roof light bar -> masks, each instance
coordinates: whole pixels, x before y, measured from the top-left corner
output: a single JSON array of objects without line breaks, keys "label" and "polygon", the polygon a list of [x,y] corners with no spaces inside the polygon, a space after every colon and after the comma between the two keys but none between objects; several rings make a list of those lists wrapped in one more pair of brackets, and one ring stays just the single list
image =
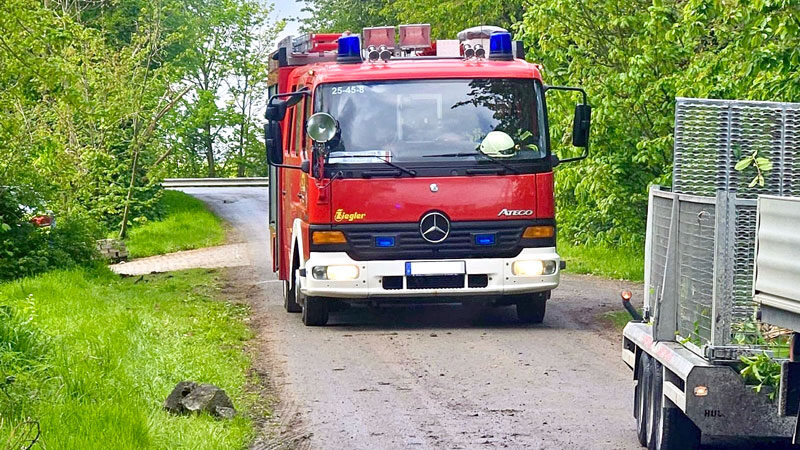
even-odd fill
[{"label": "roof light bar", "polygon": [[385,26],[381,27],[369,27],[363,29],[364,45],[366,47],[373,47],[377,48],[384,46],[388,49],[394,49],[396,45],[396,36],[395,27],[391,26]]},{"label": "roof light bar", "polygon": [[431,48],[431,40],[430,33],[431,29],[430,24],[416,24],[412,25],[399,25],[399,47],[403,50],[416,50]]},{"label": "roof light bar", "polygon": [[358,35],[346,35],[348,36],[343,36],[338,39],[338,44],[337,61],[341,63],[358,63],[362,62],[360,39]]},{"label": "roof light bar", "polygon": [[494,60],[512,60],[513,58],[511,34],[507,32],[493,32],[490,38],[490,46],[489,59]]}]

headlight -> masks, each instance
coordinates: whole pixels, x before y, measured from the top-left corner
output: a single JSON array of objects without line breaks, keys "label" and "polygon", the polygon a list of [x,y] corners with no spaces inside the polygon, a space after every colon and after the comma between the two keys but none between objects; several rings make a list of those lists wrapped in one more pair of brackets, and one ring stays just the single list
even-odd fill
[{"label": "headlight", "polygon": [[512,265],[512,274],[519,276],[533,276],[550,275],[556,272],[556,262],[551,260],[524,260],[520,261],[515,261]]},{"label": "headlight", "polygon": [[355,265],[334,265],[330,266],[315,266],[312,270],[313,279],[338,281],[343,280],[352,280],[358,278],[359,274],[359,268]]}]

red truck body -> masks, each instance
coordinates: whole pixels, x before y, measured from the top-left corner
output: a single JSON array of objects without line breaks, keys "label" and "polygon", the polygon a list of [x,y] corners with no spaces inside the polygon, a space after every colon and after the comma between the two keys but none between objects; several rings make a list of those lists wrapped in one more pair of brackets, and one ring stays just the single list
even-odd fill
[{"label": "red truck body", "polygon": [[[277,69],[277,82],[271,89],[275,99],[287,99],[292,92],[302,93],[288,103],[278,131],[267,135],[282,153],[271,158],[270,220],[273,269],[285,283],[285,299],[288,310],[309,308],[309,299],[324,305],[334,299],[355,301],[405,298],[411,302],[442,298],[481,299],[538,295],[542,303],[558,283],[560,260],[555,251],[555,221],[553,167],[559,161],[550,155],[544,88],[538,66],[516,58],[505,60],[450,58],[399,58],[386,61],[338,62],[323,52],[333,50],[330,40],[339,35],[318,35],[316,47],[293,59],[310,62],[294,66],[283,61]],[[433,155],[424,148],[441,144],[436,137],[412,148],[422,156],[403,160],[403,150],[389,150],[375,158],[328,148],[312,140],[306,129],[310,115],[333,110],[336,104],[343,142],[354,133],[369,141],[384,138],[390,148],[420,130],[417,124],[444,120],[459,108],[481,108],[484,122],[519,114],[532,117],[533,135],[541,135],[531,161],[442,155]],[[530,104],[506,105],[492,97],[496,91],[506,95],[505,84],[518,82],[531,87]],[[437,94],[439,87],[467,92],[464,102],[448,103],[448,94]],[[455,129],[455,140],[464,139],[457,123],[466,116],[456,116],[448,127],[440,124],[442,136]],[[520,268],[532,257],[543,264],[544,272],[532,274]],[[448,227],[441,242],[424,234],[433,219],[433,227]],[[369,98],[388,120],[371,116]],[[350,124],[347,111],[356,111],[361,125]],[[424,94],[415,93],[405,82],[421,83]],[[335,267],[349,267],[345,279],[339,279]],[[447,268],[438,274],[435,267]]]}]

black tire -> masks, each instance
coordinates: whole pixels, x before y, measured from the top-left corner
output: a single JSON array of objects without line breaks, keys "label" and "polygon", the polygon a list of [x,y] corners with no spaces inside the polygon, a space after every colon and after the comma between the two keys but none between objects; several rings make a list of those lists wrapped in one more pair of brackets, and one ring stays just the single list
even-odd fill
[{"label": "black tire", "polygon": [[649,393],[651,389],[652,377],[652,372],[650,371],[651,359],[647,353],[641,352],[638,363],[637,374],[638,381],[635,388],[634,401],[634,417],[636,418],[637,432],[637,437],[640,443],[643,447],[647,447],[647,421],[649,402]]},{"label": "black tire", "polygon": [[546,303],[549,296],[549,292],[543,293],[534,293],[520,296],[516,303],[516,308],[518,320],[523,323],[542,323],[546,312]]},{"label": "black tire", "polygon": [[660,425],[660,413],[663,405],[662,401],[663,397],[663,371],[661,363],[651,358],[650,366],[651,380],[648,403],[647,426],[647,446],[648,450],[655,450],[656,441],[655,436]]},{"label": "black tire", "polygon": [[302,311],[301,306],[297,302],[297,283],[295,279],[291,284],[291,289],[289,281],[283,281],[283,293],[284,307],[287,312],[292,313],[298,313]]},{"label": "black tire", "polygon": [[656,450],[692,450],[700,448],[701,440],[701,433],[698,427],[675,405],[670,400],[665,399],[660,411],[659,426],[655,433],[653,448]]},{"label": "black tire", "polygon": [[302,317],[303,323],[307,326],[323,326],[327,324],[329,317],[329,305],[327,299],[320,297],[309,297],[305,297],[305,301],[302,310]]}]

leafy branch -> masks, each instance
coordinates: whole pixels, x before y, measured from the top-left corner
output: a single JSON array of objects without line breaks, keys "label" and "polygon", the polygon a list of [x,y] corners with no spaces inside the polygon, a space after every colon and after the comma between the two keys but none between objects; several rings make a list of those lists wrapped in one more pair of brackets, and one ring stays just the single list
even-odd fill
[{"label": "leafy branch", "polygon": [[747,186],[751,188],[757,184],[762,188],[765,184],[764,173],[772,170],[773,164],[769,159],[760,155],[760,150],[755,150],[749,155],[740,160],[734,167],[736,171],[743,172],[751,166],[755,168],[756,173],[754,177]]},{"label": "leafy branch", "polygon": [[770,400],[774,400],[780,381],[781,366],[769,356],[764,353],[751,357],[742,356],[740,359],[744,366],[740,373],[744,379],[746,384],[752,387],[755,392],[761,392],[765,386],[769,388],[768,396]]}]

